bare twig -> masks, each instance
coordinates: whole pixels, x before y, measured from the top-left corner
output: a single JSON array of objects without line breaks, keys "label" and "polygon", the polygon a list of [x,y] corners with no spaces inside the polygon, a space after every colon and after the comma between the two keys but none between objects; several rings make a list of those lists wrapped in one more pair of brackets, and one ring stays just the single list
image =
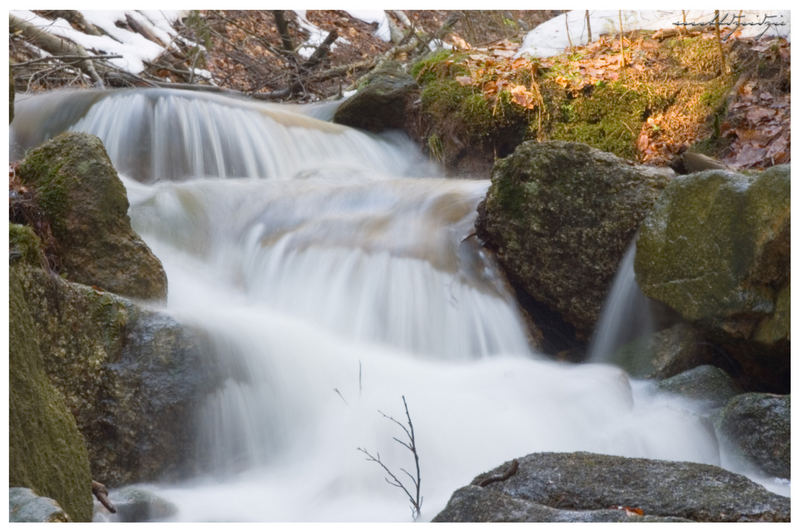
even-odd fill
[{"label": "bare twig", "polygon": [[384,479],[388,484],[401,490],[408,497],[414,521],[419,517],[423,499],[421,495],[421,478],[418,452],[416,446],[414,427],[410,416],[405,396],[402,396],[407,422],[407,426],[394,418],[378,410],[382,416],[400,427],[408,439],[406,442],[394,436],[393,440],[409,450],[413,455],[415,463],[415,476],[404,468],[399,468],[410,480],[412,488],[408,488],[382,460],[379,452],[374,455],[362,447],[356,449],[367,456],[367,461],[374,462],[380,466],[387,475]]},{"label": "bare twig", "polygon": [[718,46],[720,59],[721,63],[721,74],[729,74],[730,72],[727,63],[723,47],[719,23],[720,14],[719,10],[715,10],[714,20],[715,24],[715,33]]},{"label": "bare twig", "polygon": [[588,43],[590,43],[593,41],[592,36],[589,10],[585,10],[585,18],[588,36]]},{"label": "bare twig", "polygon": [[624,52],[624,40],[623,31],[622,14],[622,10],[619,10],[618,12],[620,32],[620,68],[624,68],[626,66],[626,62]]}]

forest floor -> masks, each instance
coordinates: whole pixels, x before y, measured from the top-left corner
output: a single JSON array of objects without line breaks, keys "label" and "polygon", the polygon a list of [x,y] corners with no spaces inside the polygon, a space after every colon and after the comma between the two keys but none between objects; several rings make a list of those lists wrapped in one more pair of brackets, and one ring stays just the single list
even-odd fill
[{"label": "forest floor", "polygon": [[[258,98],[279,101],[306,102],[337,97],[356,88],[363,77],[384,58],[410,64],[422,59],[432,40],[438,39],[454,52],[447,61],[458,64],[451,77],[492,104],[494,117],[500,99],[527,112],[538,107],[536,138],[559,138],[559,127],[580,140],[596,145],[594,135],[616,136],[623,147],[609,150],[646,163],[665,164],[682,146],[691,145],[735,168],[759,168],[790,161],[790,44],[783,39],[729,38],[722,47],[725,61],[717,50],[713,31],[665,35],[661,32],[627,32],[623,39],[611,34],[585,46],[575,46],[552,58],[528,59],[515,57],[526,32],[560,12],[550,11],[392,11],[390,18],[396,33],[388,41],[377,36],[378,24],[365,22],[344,11],[283,12],[286,26],[279,31],[275,11],[198,11],[177,19],[173,26],[177,34],[169,44],[141,29],[132,18],[116,23],[118,27],[138,32],[164,46],[165,51],[134,76],[102,69],[107,86],[189,85],[236,91]],[[39,43],[23,32],[11,31],[9,45],[16,92],[34,92],[69,86],[92,86],[92,79],[78,71],[75,62],[59,64],[43,59]],[[69,11],[34,11],[44,19],[66,18],[76,30],[96,34],[105,33]],[[617,118],[617,108],[628,106],[631,91],[645,95],[641,116]],[[567,95],[543,115],[542,92],[546,85],[557,86]],[[608,92],[613,98],[595,110],[587,104]],[[336,40],[325,44],[321,37],[335,29]],[[570,116],[583,113],[580,124],[567,120]],[[603,121],[616,120],[613,132]],[[321,38],[312,42],[316,30]]]}]

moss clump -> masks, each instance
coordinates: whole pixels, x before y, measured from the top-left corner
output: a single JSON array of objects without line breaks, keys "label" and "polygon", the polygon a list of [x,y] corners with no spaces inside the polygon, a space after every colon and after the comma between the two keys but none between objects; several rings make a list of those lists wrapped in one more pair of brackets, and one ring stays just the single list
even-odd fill
[{"label": "moss clump", "polygon": [[[442,150],[437,155],[448,165],[454,165],[463,157],[478,156],[490,163],[496,158],[509,155],[519,143],[535,136],[539,116],[537,110],[524,107],[514,103],[508,90],[501,89],[495,93],[485,91],[484,87],[492,83],[492,75],[489,67],[484,77],[467,84],[457,81],[457,76],[470,76],[470,68],[463,62],[467,58],[466,54],[442,51],[432,54],[415,64],[411,70],[417,81],[423,87],[421,95],[422,113],[429,125],[425,134],[425,144],[432,144],[428,139],[435,138],[434,145]],[[533,77],[529,71],[525,71],[514,77],[516,83],[530,83]]]},{"label": "moss clump", "polygon": [[86,445],[62,396],[50,383],[44,373],[38,335],[23,287],[24,266],[11,266],[9,281],[9,311],[13,319],[9,323],[9,485],[29,487],[41,495],[55,499],[74,521],[91,521],[92,512],[91,479]]},{"label": "moss clump", "polygon": [[80,133],[64,133],[29,152],[18,168],[18,174],[23,184],[35,191],[35,202],[40,213],[36,213],[49,227],[57,245],[62,274],[71,280],[84,284],[97,286],[126,296],[151,299],[166,297],[166,277],[161,264],[131,227],[127,213],[128,203],[125,189],[110,161],[101,141],[96,136]]},{"label": "moss clump", "polygon": [[46,263],[42,249],[42,244],[39,238],[30,227],[17,224],[9,223],[9,249],[10,261],[13,263],[19,261],[28,265],[40,267]]},{"label": "moss clump", "polygon": [[550,104],[552,108],[551,116],[557,117],[550,129],[548,137],[553,139],[585,143],[602,150],[630,159],[635,159],[637,154],[635,143],[644,122],[649,114],[663,105],[663,100],[651,96],[645,90],[639,90],[627,86],[621,82],[598,82],[587,94],[576,97],[566,97],[560,100],[551,100]]}]

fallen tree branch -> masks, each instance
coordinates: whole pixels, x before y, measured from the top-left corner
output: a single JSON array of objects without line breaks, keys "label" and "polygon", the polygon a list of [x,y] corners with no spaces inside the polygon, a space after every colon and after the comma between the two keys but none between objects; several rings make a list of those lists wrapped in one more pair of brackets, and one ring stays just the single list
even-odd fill
[{"label": "fallen tree branch", "polygon": [[92,492],[101,504],[112,513],[116,513],[117,511],[115,506],[111,502],[108,498],[108,491],[106,487],[102,484],[96,481],[92,480],[91,483]]},{"label": "fallen tree branch", "polygon": [[76,55],[72,56],[68,55],[64,55],[60,56],[51,56],[38,58],[19,63],[12,63],[9,65],[13,68],[18,68],[44,62],[55,61],[61,61],[65,62],[76,61],[80,61],[88,59],[95,59],[102,60],[123,58],[123,55],[98,55],[84,56]]}]

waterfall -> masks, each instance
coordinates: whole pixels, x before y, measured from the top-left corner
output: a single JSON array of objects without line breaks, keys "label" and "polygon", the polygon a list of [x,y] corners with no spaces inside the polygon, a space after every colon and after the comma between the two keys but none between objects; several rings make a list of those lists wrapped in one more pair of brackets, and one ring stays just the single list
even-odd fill
[{"label": "waterfall", "polygon": [[207,330],[229,379],[199,407],[196,455],[205,468],[195,479],[151,488],[178,506],[177,521],[405,521],[411,517],[403,494],[385,483],[381,470],[355,449],[360,446],[378,453],[392,469],[414,469],[408,451],[393,441],[399,428],[377,412],[403,419],[401,396],[406,396],[416,432],[422,473],[423,520],[433,518],[454,491],[479,473],[514,457],[538,451],[584,451],[719,464],[716,438],[688,404],[645,392],[619,369],[603,364],[569,365],[548,360],[530,347],[518,308],[495,261],[470,237],[477,207],[489,181],[445,179],[418,152],[409,140],[398,134],[374,135],[316,120],[295,108],[168,90],[130,90],[80,96],[46,95],[67,111],[35,128],[30,123],[39,106],[33,97],[18,108],[12,142],[17,147],[67,128],[99,135],[127,185],[132,223],[163,263],[170,283],[166,310],[183,323]]},{"label": "waterfall", "polygon": [[616,351],[627,343],[641,337],[646,337],[654,332],[652,318],[647,297],[643,294],[636,282],[634,268],[634,261],[636,250],[635,237],[623,256],[601,312],[601,316],[597,324],[588,349],[588,360],[595,362],[609,362]]}]

